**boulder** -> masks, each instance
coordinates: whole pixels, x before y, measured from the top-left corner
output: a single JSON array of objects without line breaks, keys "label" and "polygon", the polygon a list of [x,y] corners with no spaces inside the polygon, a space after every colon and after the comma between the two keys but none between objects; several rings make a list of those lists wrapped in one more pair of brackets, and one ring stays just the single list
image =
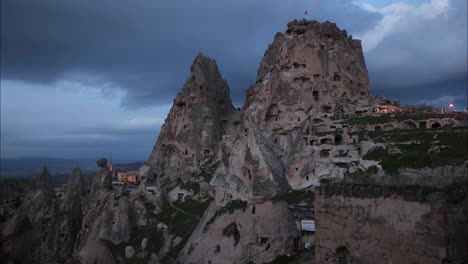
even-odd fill
[{"label": "boulder", "polygon": [[125,249],[125,256],[128,258],[132,258],[135,253],[135,251],[133,247],[131,246],[127,246]]},{"label": "boulder", "polygon": [[146,249],[148,243],[148,239],[146,238],[144,238],[141,243],[141,247],[143,251]]}]

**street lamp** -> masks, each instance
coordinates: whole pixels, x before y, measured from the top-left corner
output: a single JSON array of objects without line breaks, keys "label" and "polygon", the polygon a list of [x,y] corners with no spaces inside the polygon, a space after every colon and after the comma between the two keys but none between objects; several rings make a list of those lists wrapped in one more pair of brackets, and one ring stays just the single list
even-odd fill
[{"label": "street lamp", "polygon": [[454,111],[454,104],[452,103],[449,104],[449,109],[452,111]]}]

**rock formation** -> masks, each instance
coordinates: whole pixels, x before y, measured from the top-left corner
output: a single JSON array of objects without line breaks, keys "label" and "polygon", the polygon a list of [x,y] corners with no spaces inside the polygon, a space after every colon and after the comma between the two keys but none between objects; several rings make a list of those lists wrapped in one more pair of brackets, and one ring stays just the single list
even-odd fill
[{"label": "rock formation", "polygon": [[33,178],[31,186],[31,193],[38,193],[50,196],[55,196],[54,187],[52,181],[52,179],[47,168],[45,167],[44,167],[41,172],[40,174],[36,175],[33,176]]},{"label": "rock formation", "polygon": [[294,224],[291,213],[288,209],[287,204],[283,201],[271,202],[271,201],[266,202],[249,206],[244,209],[235,210],[232,214],[219,214],[220,207],[210,208],[187,243],[178,260],[178,263],[202,263],[206,262],[217,263],[247,263],[251,261],[254,263],[266,263],[274,260],[276,256],[291,252],[293,243],[299,232]]},{"label": "rock formation", "polygon": [[50,263],[56,261],[65,262],[72,254],[76,236],[81,226],[81,216],[82,212],[81,203],[81,190],[82,180],[79,170],[74,170],[72,176],[68,182],[68,186],[69,190],[62,201],[56,197],[53,187],[52,179],[47,169],[45,167],[40,174],[34,177],[30,189],[27,193],[15,215],[2,225],[2,254],[15,263]]},{"label": "rock formation", "polygon": [[[461,165],[466,159],[466,151],[454,144],[450,137],[466,140],[463,136],[463,131],[454,131],[450,136],[428,132],[422,135],[416,132],[409,132],[400,139],[392,134],[377,135],[368,133],[368,125],[379,122],[374,131],[390,131],[397,129],[429,128],[467,126],[453,117],[413,115],[385,116],[369,116],[375,108],[393,112],[400,110],[392,101],[392,107],[385,107],[383,100],[369,97],[369,88],[367,72],[360,43],[329,22],[321,23],[314,21],[292,21],[285,34],[278,33],[261,61],[256,84],[247,90],[247,99],[244,105],[238,133],[225,135],[220,143],[218,158],[221,162],[210,183],[215,201],[208,209],[179,256],[179,262],[184,263],[206,261],[218,263],[268,262],[276,256],[290,252],[293,243],[301,239],[295,226],[300,226],[300,219],[292,220],[292,209],[285,203],[274,203],[275,215],[261,209],[270,206],[271,200],[286,193],[297,195],[294,190],[311,190],[325,180],[348,181],[352,184],[370,181],[377,186],[384,183],[398,184],[403,190],[408,184],[433,185],[443,181],[448,182],[467,181],[466,165]],[[372,262],[373,258],[362,257],[367,253],[357,250],[349,255],[365,262]],[[347,239],[340,237],[340,242],[353,243],[359,232],[352,228]],[[249,213],[232,208],[232,204],[245,200]],[[332,222],[331,227],[323,224],[324,232],[338,225],[341,217],[324,220],[318,220]],[[450,247],[460,255],[460,248],[467,244],[456,237],[458,242]],[[381,226],[385,235],[398,237],[388,228],[396,221]],[[419,150],[419,159],[408,150],[409,145]],[[450,213],[458,217],[461,207],[458,203]],[[322,253],[315,258],[320,264],[326,260]],[[390,211],[395,215],[398,206],[388,205]],[[402,219],[401,225],[408,225],[412,217]],[[420,248],[432,248],[429,241],[425,241]],[[340,200],[334,205],[339,212],[340,206],[346,206]],[[273,227],[265,223],[264,219],[278,224]],[[448,176],[433,177],[436,171]],[[440,249],[447,248],[446,244],[436,244]],[[438,238],[445,236],[445,231],[437,233]],[[403,206],[412,207],[412,204],[402,202]],[[429,155],[423,158],[423,153],[438,153]],[[267,248],[265,240],[273,242]],[[444,169],[447,164],[458,164]],[[335,241],[333,236],[326,236],[331,241]],[[329,245],[319,237],[319,242]],[[388,203],[400,204],[401,200]],[[433,259],[441,261],[444,256]],[[411,172],[406,166],[416,169]],[[425,161],[435,159],[432,164]],[[396,254],[392,258],[401,260]],[[392,175],[399,172],[397,179]],[[416,250],[414,255],[423,254]],[[363,201],[370,204],[377,201]],[[323,212],[328,213],[324,204]],[[430,232],[422,235],[432,236]]]},{"label": "rock formation", "polygon": [[96,163],[99,168],[97,174],[95,178],[92,186],[92,190],[93,192],[98,189],[103,190],[110,190],[112,187],[112,175],[111,175],[107,166],[107,160],[104,158],[102,158],[96,161]]},{"label": "rock formation", "polygon": [[340,114],[354,113],[359,104],[368,104],[369,92],[369,85],[367,69],[364,59],[360,40],[353,40],[351,36],[348,36],[346,30],[341,30],[333,23],[301,20],[289,22],[286,34],[277,33],[272,44],[270,44],[260,64],[256,85],[247,90],[247,99],[244,108],[244,122],[256,122],[261,130],[266,132],[281,131],[287,131],[299,126],[311,117],[317,118]]},{"label": "rock formation", "polygon": [[367,71],[360,42],[347,35],[346,31],[339,30],[336,25],[328,22],[322,23],[315,21],[294,21],[289,23],[285,34],[278,33],[265,53],[260,65],[256,84],[248,89],[246,102],[243,108],[242,119],[242,127],[237,138],[227,138],[222,141],[221,166],[212,182],[217,188],[218,199],[222,199],[226,192],[241,199],[258,196],[268,196],[289,191],[291,186],[294,189],[302,189],[316,183],[321,176],[337,174],[325,165],[321,166],[317,164],[318,159],[314,159],[314,152],[319,150],[311,147],[316,140],[314,119],[328,118],[356,112],[356,110],[369,104],[369,88]]},{"label": "rock formation", "polygon": [[[15,216],[10,219],[2,230],[2,236],[10,239],[4,246],[7,246],[15,256],[11,256],[14,260],[20,263],[30,263],[34,260],[44,260],[44,263],[51,261],[56,257],[58,246],[59,246],[56,239],[58,222],[58,214],[56,210],[57,202],[53,188],[52,179],[48,172],[47,168],[43,168],[40,174],[33,177],[30,191],[27,193],[23,203]],[[24,250],[29,253],[26,256]]]},{"label": "rock formation", "polygon": [[113,188],[111,184],[111,177],[105,162],[102,159],[97,162],[99,169],[93,180],[93,186],[83,214],[83,219],[79,233],[75,245],[75,251],[79,260],[85,263],[91,263],[96,259],[100,259],[101,254],[106,258],[101,261],[108,261],[109,250],[105,243],[116,245],[129,241],[133,228],[135,227],[148,225],[148,212],[145,204],[142,199],[145,195],[139,188],[128,189],[124,186]]},{"label": "rock formation", "polygon": [[440,190],[431,191],[405,187],[357,186],[338,184],[332,184],[320,187],[315,196],[316,221],[317,225],[315,251],[317,263],[416,263],[462,263],[468,258],[467,245],[468,228],[467,223],[468,204],[467,187],[460,185]]},{"label": "rock formation", "polygon": [[218,145],[223,135],[233,130],[233,117],[237,114],[232,104],[227,83],[223,80],[214,60],[198,54],[193,63],[190,75],[182,90],[177,96],[165,122],[162,127],[156,144],[149,159],[149,163],[163,186],[173,184],[177,178],[186,180],[199,173],[201,164],[217,155]]},{"label": "rock formation", "polygon": [[60,222],[58,228],[59,237],[58,242],[59,243],[58,254],[59,261],[66,261],[72,255],[77,236],[81,228],[83,214],[82,209],[82,195],[87,194],[84,190],[84,184],[81,171],[77,168],[72,171],[71,176],[67,183],[67,190],[59,209],[59,214]]},{"label": "rock formation", "polygon": [[[453,261],[466,262],[466,216],[468,169],[466,150],[468,118],[462,113],[440,114],[405,111],[412,107],[401,107],[398,101],[370,97],[368,76],[360,42],[330,22],[296,21],[288,23],[286,33],[277,33],[260,63],[256,83],[248,89],[242,111],[236,111],[232,105],[227,84],[222,78],[214,59],[198,54],[193,62],[188,80],[176,97],[148,161],[134,176],[139,178],[138,184],[130,182],[113,183],[105,158],[97,160],[98,170],[88,193],[78,169],[73,171],[63,200],[57,199],[47,169],[34,178],[31,189],[13,216],[1,225],[1,258],[16,263],[50,263],[56,261],[69,263],[266,263],[316,244],[316,263],[372,263],[422,261],[429,263]],[[303,230],[301,220],[316,219],[316,234]]]}]

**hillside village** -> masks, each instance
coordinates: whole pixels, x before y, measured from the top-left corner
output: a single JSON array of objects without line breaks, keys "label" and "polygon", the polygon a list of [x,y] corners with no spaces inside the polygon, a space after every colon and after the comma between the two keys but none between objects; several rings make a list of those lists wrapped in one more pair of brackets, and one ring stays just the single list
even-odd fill
[{"label": "hillside village", "polygon": [[372,96],[361,43],[333,23],[304,20],[289,22],[285,32],[276,34],[260,62],[256,82],[246,90],[246,100],[241,110],[233,106],[228,85],[221,75],[214,59],[198,54],[191,65],[189,77],[174,101],[147,163],[136,172],[116,174],[105,158],[97,161],[99,172],[88,186],[76,169],[58,197],[46,168],[33,179],[33,185],[20,201],[8,209],[8,216],[1,224],[1,257],[12,263],[86,263],[323,263],[460,263],[468,260],[468,113],[427,109],[404,105],[395,100]]}]

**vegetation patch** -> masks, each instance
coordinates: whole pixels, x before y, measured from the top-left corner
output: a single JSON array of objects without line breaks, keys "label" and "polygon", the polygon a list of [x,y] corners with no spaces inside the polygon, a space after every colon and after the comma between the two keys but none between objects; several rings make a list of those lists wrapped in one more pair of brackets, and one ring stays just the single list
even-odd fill
[{"label": "vegetation patch", "polygon": [[174,202],[173,205],[176,207],[181,209],[186,212],[196,216],[201,217],[212,200],[212,198],[207,199],[206,201],[202,202],[195,200],[190,197],[186,197],[185,201],[183,203],[179,200]]},{"label": "vegetation patch", "polygon": [[343,158],[348,157],[348,152],[343,150],[339,150],[339,153],[335,156],[338,157]]},{"label": "vegetation patch", "polygon": [[[126,263],[134,264],[143,263],[147,263],[150,261],[150,257],[151,253],[157,253],[162,246],[163,232],[157,229],[156,225],[146,225],[148,226],[137,227],[133,228],[131,234],[130,240],[128,242],[124,242],[117,245],[105,240],[101,240],[107,247],[111,252],[114,259],[117,263],[117,259],[124,259]],[[145,250],[147,253],[143,258],[139,258],[136,253],[131,259],[127,259],[125,255],[125,248],[128,246],[132,246],[137,254],[142,251],[141,247],[141,243],[144,238],[147,238],[148,240],[147,246]]]},{"label": "vegetation patch", "polygon": [[190,181],[186,182],[183,182],[180,178],[176,180],[180,188],[183,189],[187,190],[191,190],[196,194],[200,192],[200,184],[197,182]]},{"label": "vegetation patch", "polygon": [[215,171],[218,168],[220,161],[214,158],[202,165],[200,169],[201,169],[200,177],[202,177],[205,181],[209,183],[210,182]]},{"label": "vegetation patch", "polygon": [[292,191],[284,194],[280,194],[273,197],[272,201],[284,201],[288,203],[288,205],[303,203],[308,203],[306,204],[312,205],[314,201],[314,193],[311,191],[300,190],[302,191]]},{"label": "vegetation patch", "polygon": [[316,132],[317,137],[318,136],[335,135],[339,135],[343,134],[343,130],[341,129],[335,129],[335,130],[324,132]]},{"label": "vegetation patch", "polygon": [[189,237],[185,238],[176,246],[170,249],[164,257],[162,258],[161,263],[166,264],[170,264],[174,263],[177,258],[177,257],[182,250],[188,239],[188,238]]},{"label": "vegetation patch", "polygon": [[295,264],[310,263],[314,263],[314,251],[312,250],[307,250],[294,254],[286,255],[282,255],[277,257],[271,262],[268,263],[270,264]]},{"label": "vegetation patch", "polygon": [[188,238],[195,228],[199,221],[200,216],[201,217],[211,201],[211,198],[204,202],[200,202],[187,197],[184,202],[178,201],[174,202],[173,205],[181,210],[190,214],[190,215],[184,213],[172,207],[167,203],[165,204],[164,208],[160,214],[158,220],[166,224],[169,228],[169,232],[174,235],[179,236],[183,238],[187,237]]},{"label": "vegetation patch", "polygon": [[[386,172],[393,175],[398,173],[398,169],[403,168],[415,168],[413,169],[428,167],[432,168],[447,165],[454,165],[461,164],[468,159],[468,153],[465,148],[468,144],[468,134],[465,130],[460,131],[452,130],[439,130],[432,132],[424,132],[420,131],[411,133],[387,133],[383,135],[387,142],[393,142],[395,147],[402,153],[394,153],[390,154],[387,149],[380,147],[375,148],[367,153],[363,158],[367,160],[374,160],[379,161]],[[440,149],[437,151],[429,151],[434,145]]]},{"label": "vegetation patch", "polygon": [[208,229],[210,225],[220,216],[224,214],[230,214],[234,213],[235,210],[242,210],[244,213],[247,207],[247,202],[239,200],[234,200],[229,202],[225,205],[225,206],[217,210],[214,215],[210,218],[205,226],[204,231],[205,233]]},{"label": "vegetation patch", "polygon": [[227,226],[223,229],[223,235],[227,237],[233,237],[235,241],[235,246],[239,243],[240,237],[240,233],[235,222],[233,222]]},{"label": "vegetation patch", "polygon": [[432,118],[444,118],[448,117],[453,118],[457,116],[452,114],[428,113],[399,113],[397,114],[382,114],[371,116],[354,116],[349,118],[342,121],[343,124],[347,124],[356,125],[361,124],[365,125],[380,124],[386,123],[394,121],[401,122],[407,120],[424,120]]},{"label": "vegetation patch", "polygon": [[402,197],[404,200],[418,202],[428,202],[432,195],[441,195],[447,202],[456,203],[463,201],[468,194],[468,181],[464,181],[441,187],[414,185],[379,185],[375,183],[349,183],[343,182],[323,181],[321,185],[321,192],[329,196],[338,195],[346,197],[363,198],[384,198],[398,196]]},{"label": "vegetation patch", "polygon": [[366,170],[359,170],[355,172],[346,174],[344,180],[344,182],[360,183],[364,184],[368,184],[372,183],[372,179],[371,176],[377,174],[378,170],[379,169],[375,166],[371,166]]},{"label": "vegetation patch", "polygon": [[[178,201],[174,202],[173,207],[166,203],[162,212],[158,215],[159,221],[164,223],[168,226],[168,230],[170,234],[181,237],[182,241],[176,246],[170,249],[169,251],[162,260],[162,263],[173,263],[199,222],[199,220],[212,200],[211,198],[203,202],[194,200],[190,197],[187,197],[184,202]],[[175,207],[185,212],[182,212],[174,208]]]}]

